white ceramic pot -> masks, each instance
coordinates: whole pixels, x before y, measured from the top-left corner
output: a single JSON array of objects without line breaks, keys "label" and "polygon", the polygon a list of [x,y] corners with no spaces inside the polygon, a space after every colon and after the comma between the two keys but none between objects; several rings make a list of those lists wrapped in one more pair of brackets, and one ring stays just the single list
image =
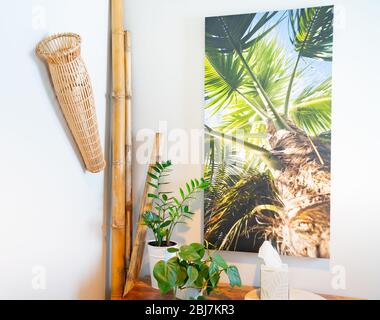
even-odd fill
[{"label": "white ceramic pot", "polygon": [[151,286],[156,289],[158,289],[158,285],[157,281],[154,277],[153,272],[154,267],[157,262],[161,260],[168,261],[168,260],[176,255],[175,253],[170,253],[166,250],[169,248],[176,248],[179,246],[174,241],[172,246],[162,247],[158,247],[151,244],[155,242],[156,241],[149,241],[147,245],[148,247],[149,264],[151,280]]},{"label": "white ceramic pot", "polygon": [[197,299],[197,298],[200,294],[200,290],[198,289],[192,288],[180,289],[178,288],[176,292],[176,298],[182,300],[188,300]]}]

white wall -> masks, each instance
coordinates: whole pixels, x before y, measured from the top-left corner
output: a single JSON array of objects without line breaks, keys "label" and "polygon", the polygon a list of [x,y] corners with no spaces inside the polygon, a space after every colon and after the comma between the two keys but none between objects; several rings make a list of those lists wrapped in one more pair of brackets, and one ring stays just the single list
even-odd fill
[{"label": "white wall", "polygon": [[[1,1],[0,20],[0,36],[2,40],[2,49],[0,63],[0,144],[1,148],[0,163],[0,299],[26,298],[31,299],[84,299],[91,298],[102,299],[105,295],[105,224],[103,204],[103,174],[92,174],[84,171],[75,147],[66,128],[52,90],[44,64],[34,55],[34,49],[38,41],[48,34],[69,31],[79,33],[83,39],[83,55],[92,79],[103,146],[105,139],[107,70],[108,20],[108,0],[63,0],[59,1],[39,0]],[[42,279],[37,276],[46,276],[46,289],[36,290],[32,284],[44,285]]]},{"label": "white wall", "polygon": [[[48,34],[65,31],[77,32],[83,36],[83,54],[91,76],[94,89],[101,136],[105,142],[106,122],[108,0],[67,0],[63,1],[33,0],[14,0],[3,2],[0,14],[0,33],[3,45],[0,65],[0,298],[58,298],[103,298],[105,290],[105,220],[103,200],[103,174],[94,175],[84,171],[56,103],[43,63],[34,56],[35,44]],[[203,122],[203,94],[204,16],[243,13],[316,5],[335,4],[340,13],[340,24],[335,29],[334,49],[333,168],[331,257],[330,261],[288,257],[283,259],[291,266],[291,286],[315,291],[367,298],[380,298],[380,252],[377,246],[380,242],[378,197],[380,173],[377,169],[380,153],[376,129],[380,112],[376,105],[380,64],[378,57],[378,23],[377,14],[380,4],[377,0],[354,1],[294,0],[283,1],[275,0],[260,1],[248,0],[126,0],[126,26],[132,31],[134,134],[144,128],[158,129],[158,120],[167,120],[170,128],[201,129]],[[224,253],[226,258],[237,265],[246,284],[258,284],[257,254],[239,253]],[[202,232],[201,203],[197,203],[198,215],[189,228],[180,229],[175,238],[179,241],[200,241]],[[202,165],[176,165],[174,181],[180,183],[202,174]],[[134,179],[136,214],[145,176],[145,166],[135,162]],[[329,269],[338,265],[346,268],[346,290],[334,290],[331,285],[333,275]],[[37,273],[45,270],[46,290],[33,289]],[[38,18],[41,12],[46,12],[46,24]]]},{"label": "white wall", "polygon": [[[366,298],[380,298],[380,251],[378,247],[380,240],[380,210],[378,205],[380,172],[378,166],[380,153],[377,129],[380,112],[378,104],[378,75],[380,71],[378,31],[380,27],[378,20],[380,2],[375,0],[342,0],[338,1],[310,0],[269,0],[265,1],[251,0],[126,0],[126,25],[132,33],[133,75],[133,116],[134,134],[144,128],[158,129],[158,120],[167,120],[169,130],[176,128],[201,129],[203,124],[203,69],[204,47],[204,16],[232,14],[332,4],[336,4],[336,23],[334,45],[333,82],[334,80],[332,167],[331,260],[284,257],[284,261],[290,265],[291,286],[320,292]],[[237,264],[245,284],[259,284],[258,260],[256,254],[227,252],[223,255],[232,263]],[[176,236],[179,241],[200,241],[202,232],[201,203],[197,203],[198,215],[188,229],[180,229]],[[183,184],[187,179],[202,175],[202,165],[176,165],[173,181]],[[134,176],[136,215],[143,186],[146,167],[136,162]],[[334,290],[331,284],[333,277],[331,270],[335,266],[343,266],[346,271],[346,290]],[[142,273],[147,273],[146,262]]]}]

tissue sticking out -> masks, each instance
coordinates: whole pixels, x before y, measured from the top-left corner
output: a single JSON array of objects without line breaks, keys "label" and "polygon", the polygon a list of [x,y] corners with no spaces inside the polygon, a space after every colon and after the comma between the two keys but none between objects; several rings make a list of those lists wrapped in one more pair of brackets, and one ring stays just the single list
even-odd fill
[{"label": "tissue sticking out", "polygon": [[281,268],[283,265],[280,256],[276,250],[273,247],[269,241],[264,241],[260,248],[258,253],[258,257],[262,259],[267,267],[274,268]]}]

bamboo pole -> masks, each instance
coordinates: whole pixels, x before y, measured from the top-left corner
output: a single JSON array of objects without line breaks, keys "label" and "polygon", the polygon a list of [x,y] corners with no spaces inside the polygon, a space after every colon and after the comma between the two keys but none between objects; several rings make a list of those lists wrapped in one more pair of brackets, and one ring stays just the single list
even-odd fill
[{"label": "bamboo pole", "polygon": [[[139,216],[139,221],[136,232],[131,259],[124,290],[124,296],[126,296],[134,286],[135,282],[138,278],[141,268],[145,246],[145,241],[147,230],[147,226],[142,224],[141,221],[143,213],[148,210],[151,210],[152,204],[152,198],[148,198],[147,195],[149,193],[155,193],[156,190],[151,187],[148,183],[151,179],[147,173],[140,209]],[[156,132],[155,140],[151,156],[150,164],[148,168],[148,173],[152,167],[156,162],[160,161],[160,134]]]},{"label": "bamboo pole", "polygon": [[111,288],[111,299],[116,299],[122,296],[125,279],[125,213],[125,147],[125,94],[124,39],[123,16],[123,0],[112,0],[111,4],[112,26],[112,68],[113,98],[112,121],[112,225]]},{"label": "bamboo pole", "polygon": [[127,31],[124,32],[125,56],[125,74],[126,82],[125,80],[126,102],[126,228],[126,270],[128,270],[132,251],[132,240],[133,220],[132,187],[132,120],[131,99],[132,95],[131,90],[131,52],[130,33]]}]

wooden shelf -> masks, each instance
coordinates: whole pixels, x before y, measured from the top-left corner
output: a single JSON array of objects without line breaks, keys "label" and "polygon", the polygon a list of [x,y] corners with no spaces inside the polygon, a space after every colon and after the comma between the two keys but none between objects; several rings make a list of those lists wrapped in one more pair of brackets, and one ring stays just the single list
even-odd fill
[{"label": "wooden shelf", "polygon": [[[159,290],[153,289],[150,285],[150,280],[149,276],[137,281],[132,291],[123,299],[126,300],[169,300],[173,298],[171,293],[164,296],[160,294]],[[220,284],[217,290],[215,290],[209,298],[211,300],[244,300],[244,296],[250,291],[255,288],[248,286],[246,286],[231,288],[226,284]],[[345,297],[323,294],[318,294],[328,300],[357,300],[354,298]]]}]

